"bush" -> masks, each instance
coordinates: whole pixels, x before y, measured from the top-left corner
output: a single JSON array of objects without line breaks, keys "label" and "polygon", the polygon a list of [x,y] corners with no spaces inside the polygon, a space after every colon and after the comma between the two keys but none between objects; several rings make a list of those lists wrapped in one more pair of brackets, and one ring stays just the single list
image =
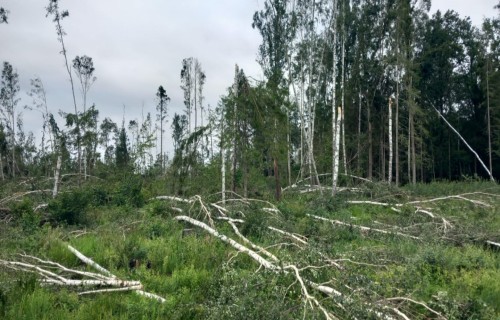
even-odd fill
[{"label": "bush", "polygon": [[143,182],[140,176],[135,175],[131,174],[126,174],[123,178],[120,183],[117,189],[118,189],[113,198],[113,203],[118,206],[123,205],[129,205],[133,207],[141,207],[144,205],[145,201],[142,189]]},{"label": "bush", "polygon": [[12,214],[19,223],[23,230],[29,233],[31,233],[36,230],[39,226],[41,220],[39,215],[33,211],[33,203],[29,200],[26,199],[18,203],[14,203],[11,207]]},{"label": "bush", "polygon": [[60,195],[48,204],[48,209],[51,219],[57,223],[64,223],[69,225],[86,224],[85,211],[90,204],[91,198],[88,192],[82,191],[74,191],[72,192],[58,194]]}]

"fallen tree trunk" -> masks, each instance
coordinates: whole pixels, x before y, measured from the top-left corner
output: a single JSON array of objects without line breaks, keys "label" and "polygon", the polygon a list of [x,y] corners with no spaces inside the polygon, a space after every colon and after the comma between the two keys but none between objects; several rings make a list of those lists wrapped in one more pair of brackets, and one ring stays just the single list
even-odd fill
[{"label": "fallen tree trunk", "polygon": [[[78,289],[92,287],[97,287],[99,289],[80,292],[79,295],[121,291],[133,291],[137,294],[153,299],[163,303],[165,299],[155,294],[143,291],[143,286],[140,281],[123,280],[119,279],[109,271],[81,253],[70,245],[67,245],[68,249],[76,255],[81,261],[99,271],[100,273],[70,269],[56,262],[41,259],[33,256],[25,255],[20,255],[35,262],[32,263],[17,261],[0,260],[0,265],[14,270],[26,272],[34,273],[41,277],[39,281],[42,285],[53,285],[76,288]],[[91,278],[92,279],[75,279],[76,276]]]},{"label": "fallen tree trunk", "polygon": [[460,134],[446,119],[436,108],[432,105],[433,108],[443,120],[450,128],[453,132],[457,134],[458,136],[471,152],[473,153],[484,169],[488,174],[491,181],[495,181],[490,171],[486,166],[475,150],[474,150]]},{"label": "fallen tree trunk", "polygon": [[392,234],[404,237],[410,238],[416,240],[420,240],[420,238],[418,237],[399,232],[394,232],[380,229],[357,225],[344,222],[337,220],[328,219],[323,217],[318,216],[309,214],[306,215],[317,220],[328,222],[339,225],[350,227],[358,229],[365,231],[369,231],[374,232],[390,235]]},{"label": "fallen tree trunk", "polygon": [[262,257],[252,250],[244,246],[222,234],[218,232],[213,228],[202,222],[191,218],[187,216],[177,216],[173,219],[180,221],[184,221],[199,227],[203,229],[212,235],[229,244],[239,251],[247,254],[252,258],[258,262],[267,269],[272,270],[278,270],[276,266],[264,258]]}]

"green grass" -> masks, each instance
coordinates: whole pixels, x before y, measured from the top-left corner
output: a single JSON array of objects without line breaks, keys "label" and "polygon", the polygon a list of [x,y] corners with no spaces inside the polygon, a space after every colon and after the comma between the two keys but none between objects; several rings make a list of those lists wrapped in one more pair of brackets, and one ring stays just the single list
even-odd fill
[{"label": "green grass", "polygon": [[[325,307],[341,318],[367,318],[375,316],[367,305],[375,306],[386,298],[404,297],[423,302],[450,319],[500,319],[500,251],[485,245],[485,240],[500,241],[500,196],[477,194],[468,197],[488,203],[488,208],[457,199],[444,200],[424,205],[438,217],[446,218],[454,226],[444,231],[441,221],[416,212],[414,206],[404,206],[399,213],[386,207],[347,204],[348,199],[381,201],[393,204],[454,194],[479,191],[500,195],[500,187],[488,182],[471,181],[466,183],[434,183],[427,185],[408,186],[398,189],[375,185],[362,194],[341,194],[335,199],[315,194],[285,194],[285,199],[277,205],[282,213],[272,215],[261,210],[262,204],[236,204],[231,207],[235,216],[246,221],[240,228],[241,232],[252,241],[266,247],[281,259],[280,265],[295,264],[300,267],[311,265],[325,266],[325,257],[338,260],[341,268],[332,266],[302,270],[301,276],[317,283],[327,283],[350,298],[337,300],[311,291]],[[183,228],[196,228],[173,220],[176,213],[168,202],[152,201],[137,207],[138,202],[117,204],[112,201],[85,207],[71,224],[65,217],[39,227],[29,210],[36,198],[12,205],[17,211],[14,221],[0,224],[0,259],[21,260],[18,254],[23,252],[77,269],[93,271],[66,249],[67,242],[122,279],[142,281],[145,290],[167,298],[164,304],[127,292],[78,296],[74,289],[40,286],[35,275],[0,267],[0,319],[295,319],[304,315],[306,319],[324,319],[318,308],[305,308],[300,288],[291,274],[267,272],[251,259],[199,229],[183,236]],[[421,238],[416,240],[395,235],[361,231],[350,226],[340,226],[312,219],[305,214],[312,214],[353,224],[410,234]],[[434,318],[432,314],[420,306],[408,303],[394,304],[414,319]],[[306,236],[310,244],[301,248],[289,238],[266,229],[269,225]],[[188,215],[202,219],[199,206],[176,203]],[[237,240],[230,226],[221,221],[216,221],[216,229]],[[65,196],[54,201],[71,201],[71,197]],[[138,261],[137,266],[130,269],[130,260]],[[60,204],[52,210],[62,210]],[[142,190],[143,195],[152,190]],[[123,187],[123,193],[131,191]]]}]

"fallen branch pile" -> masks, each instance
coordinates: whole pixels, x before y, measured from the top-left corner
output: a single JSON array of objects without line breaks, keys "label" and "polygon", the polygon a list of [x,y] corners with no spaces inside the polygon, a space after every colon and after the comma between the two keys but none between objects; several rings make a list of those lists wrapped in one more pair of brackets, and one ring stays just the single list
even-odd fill
[{"label": "fallen branch pile", "polygon": [[[34,256],[23,254],[19,255],[23,258],[23,261],[16,261],[0,260],[0,265],[13,270],[33,273],[39,276],[41,285],[53,285],[58,286],[71,287],[78,290],[78,295],[94,294],[98,293],[124,291],[132,291],[138,294],[158,301],[162,303],[166,301],[164,298],[152,293],[143,291],[143,286],[140,281],[121,280],[106,269],[71,246],[67,245],[68,250],[75,254],[82,262],[98,271],[94,272],[84,271],[68,268],[58,263],[48,260],[44,260]],[[85,290],[90,288],[94,289]]]},{"label": "fallen branch pile", "polygon": [[[363,304],[365,310],[381,319],[394,319],[398,318],[409,319],[405,309],[394,303],[398,298],[388,298],[377,301],[365,300],[358,300],[356,292],[363,289],[346,287],[341,289],[334,286],[335,278],[323,283],[318,283],[311,277],[311,270],[335,269],[336,270],[345,271],[349,264],[360,267],[375,268],[385,267],[385,265],[362,262],[343,257],[336,259],[320,254],[317,265],[309,264],[300,266],[305,262],[293,261],[283,250],[269,251],[273,248],[282,248],[283,242],[265,247],[251,241],[238,229],[238,224],[244,224],[247,213],[239,212],[239,217],[231,217],[234,213],[220,202],[204,204],[202,199],[198,196],[186,199],[176,197],[162,196],[154,199],[171,201],[173,210],[181,214],[174,217],[174,219],[202,229],[209,234],[234,248],[237,252],[247,255],[259,265],[258,270],[264,268],[272,273],[283,273],[293,278],[294,282],[289,286],[298,285],[301,293],[304,311],[317,309],[327,319],[336,319],[344,317],[349,304],[358,303]],[[309,246],[308,240],[305,236],[266,225],[266,229],[294,242],[285,244],[298,248],[299,252],[315,252],[314,248]],[[313,215],[306,215],[315,220],[320,220],[350,228],[354,227],[362,231],[405,237],[414,240],[421,240],[418,237],[400,232],[396,232],[356,225]],[[409,297],[401,297],[400,301],[413,302],[430,312],[427,316],[444,319],[442,315],[423,302],[417,301]],[[216,222],[230,224],[236,238],[232,238],[217,229]],[[282,215],[279,209],[265,202],[266,207],[259,209],[265,212]],[[233,202],[248,204],[257,200],[240,198],[236,199],[226,199],[226,204]],[[209,208],[213,208],[217,212],[211,212]],[[192,218],[193,213],[199,218]],[[412,308],[413,315],[417,311]],[[340,265],[347,262],[346,266]]]}]

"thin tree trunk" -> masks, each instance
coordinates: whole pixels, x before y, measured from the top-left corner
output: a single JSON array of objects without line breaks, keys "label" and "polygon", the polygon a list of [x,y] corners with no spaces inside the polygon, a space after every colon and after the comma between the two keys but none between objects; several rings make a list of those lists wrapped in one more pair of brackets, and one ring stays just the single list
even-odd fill
[{"label": "thin tree trunk", "polygon": [[484,163],[476,152],[466,141],[460,134],[446,119],[434,106],[432,106],[433,108],[444,121],[452,130],[452,131],[456,133],[461,140],[475,156],[485,170],[489,175],[490,181],[494,181],[492,174],[488,169]]},{"label": "thin tree trunk", "polygon": [[235,103],[234,101],[233,114],[233,146],[232,169],[232,191],[236,193],[236,180],[237,158],[237,122],[236,118],[237,112],[237,108],[238,86],[238,78],[239,68],[237,64],[235,64],[235,69],[234,90],[233,88]]},{"label": "thin tree trunk", "polygon": [[220,140],[221,160],[221,188],[222,202],[224,206],[225,204],[225,192],[226,194],[225,177],[226,174],[225,169],[225,159],[224,138],[224,112],[222,109],[221,114],[221,135]]},{"label": "thin tree trunk", "polygon": [[3,170],[3,166],[2,155],[0,152],[0,173],[2,181],[6,180],[5,179],[4,173]]},{"label": "thin tree trunk", "polygon": [[388,183],[391,184],[392,180],[392,173],[393,153],[392,131],[392,100],[393,99],[389,98],[388,117],[388,132],[389,152],[388,175]]},{"label": "thin tree trunk", "polygon": [[58,189],[60,177],[60,173],[62,162],[62,157],[63,156],[59,155],[57,160],[56,171],[55,169],[54,179],[54,183],[53,193],[52,195],[54,199],[56,197],[58,193]]},{"label": "thin tree trunk", "polygon": [[163,175],[164,170],[164,166],[163,147],[163,106],[161,100],[160,102],[160,143],[160,147],[161,165],[161,171]]},{"label": "thin tree trunk", "polygon": [[357,143],[357,174],[359,175],[361,171],[361,129],[362,109],[362,100],[361,89],[359,89],[359,95],[358,93],[359,98],[358,105],[358,114]]},{"label": "thin tree trunk", "polygon": [[[411,147],[411,156],[412,162],[411,160],[412,174],[412,184],[416,184],[416,161],[415,140],[415,127],[414,114],[413,109],[412,111],[410,107],[410,133],[411,139],[410,137]],[[415,102],[415,98],[414,94],[411,94],[411,103],[412,107],[414,106]],[[410,88],[413,88],[413,77],[410,77]]]},{"label": "thin tree trunk", "polygon": [[411,129],[410,129],[412,121],[411,120],[411,113],[409,110],[408,118],[408,122],[407,143],[407,169],[408,183],[411,183],[411,139],[411,135],[410,133]]},{"label": "thin tree trunk", "polygon": [[[338,159],[339,161],[338,152],[336,147],[337,143],[336,142],[338,137],[337,134],[337,117],[340,118],[340,111],[337,116],[336,107],[336,44],[336,30],[335,26],[336,20],[334,17],[332,24],[333,39],[332,52],[332,67],[333,71],[332,78],[333,82],[332,95],[332,196],[335,196],[337,184],[337,177]],[[336,13],[336,0],[333,0],[333,6],[334,16]]]},{"label": "thin tree trunk", "polygon": [[[67,58],[63,35],[63,30],[59,20],[57,20],[58,30],[60,30],[61,35],[60,36],[60,40],[62,47],[62,52],[64,56],[66,68],[70,78],[70,82],[72,91],[72,96],[74,104],[75,115],[76,121],[77,140],[78,158],[79,172],[81,175],[82,171],[81,150],[81,135],[80,131],[79,118],[77,108],[74,85],[73,81],[72,74]],[[80,175],[78,175],[78,182],[80,186],[81,180]]]},{"label": "thin tree trunk", "polygon": [[301,65],[301,79],[302,77],[300,92],[300,101],[299,108],[301,133],[300,138],[300,179],[304,179],[305,161],[304,157],[305,149],[304,151],[305,145],[304,146],[305,133],[305,129],[304,106],[304,91],[305,83],[303,67]]},{"label": "thin tree trunk", "polygon": [[340,141],[340,129],[342,118],[342,112],[340,107],[338,107],[337,114],[337,118],[335,126],[335,137],[333,142],[334,144],[334,165],[332,175],[332,193],[333,197],[336,194],[337,188],[340,157],[339,158],[340,151],[339,153]]},{"label": "thin tree trunk", "polygon": [[373,150],[372,131],[371,114],[370,110],[370,106],[367,107],[367,112],[368,132],[368,142],[369,146],[368,155],[368,179],[372,181],[373,169]]},{"label": "thin tree trunk", "polygon": [[424,155],[423,143],[423,139],[421,139],[420,142],[420,169],[421,183],[425,182],[424,181],[424,173],[423,169]]},{"label": "thin tree trunk", "polygon": [[[381,181],[385,181],[386,177],[386,147],[385,143],[386,141],[386,135],[385,126],[382,126],[380,133],[380,151],[379,156],[379,169],[381,173],[380,175],[380,179]],[[383,115],[381,115],[381,121],[382,123],[386,122],[383,120],[385,120]]]},{"label": "thin tree trunk", "polygon": [[412,162],[412,183],[415,184],[416,184],[416,160],[415,133],[415,129],[414,118],[412,114],[411,134],[411,142]]},{"label": "thin tree trunk", "polygon": [[290,141],[290,121],[289,114],[287,111],[287,160],[288,180],[288,184],[290,187],[291,183],[291,150],[290,146],[291,142]]},{"label": "thin tree trunk", "polygon": [[194,124],[194,131],[196,131],[197,127],[197,81],[198,69],[197,65],[198,63],[197,58],[194,63]]},{"label": "thin tree trunk", "polygon": [[248,165],[247,160],[243,160],[243,170],[244,174],[243,181],[243,194],[244,198],[247,198],[248,196],[248,179],[249,181],[248,174]]},{"label": "thin tree trunk", "polygon": [[11,96],[12,116],[12,162],[12,175],[14,179],[15,177],[15,171],[16,165],[15,150],[16,145],[15,132],[15,115],[14,102],[14,98],[15,97]]},{"label": "thin tree trunk", "polygon": [[281,188],[279,174],[278,167],[278,163],[276,157],[274,157],[274,168],[275,184],[276,188],[275,195],[277,201],[280,201],[281,197]]},{"label": "thin tree trunk", "polygon": [[345,133],[345,9],[343,4],[342,9],[342,76],[341,82],[342,92],[342,99],[341,97],[342,103],[341,113],[342,143],[342,152],[343,158],[344,174],[348,175],[347,174],[347,158],[346,154]]},{"label": "thin tree trunk", "polygon": [[489,59],[487,59],[486,83],[487,95],[487,121],[488,141],[488,147],[489,167],[490,175],[493,175],[492,161],[492,157],[491,136],[491,127],[490,108],[490,104],[489,83]]},{"label": "thin tree trunk", "polygon": [[395,182],[396,186],[399,186],[399,77],[398,75],[398,80],[396,84],[396,99],[395,118]]}]

